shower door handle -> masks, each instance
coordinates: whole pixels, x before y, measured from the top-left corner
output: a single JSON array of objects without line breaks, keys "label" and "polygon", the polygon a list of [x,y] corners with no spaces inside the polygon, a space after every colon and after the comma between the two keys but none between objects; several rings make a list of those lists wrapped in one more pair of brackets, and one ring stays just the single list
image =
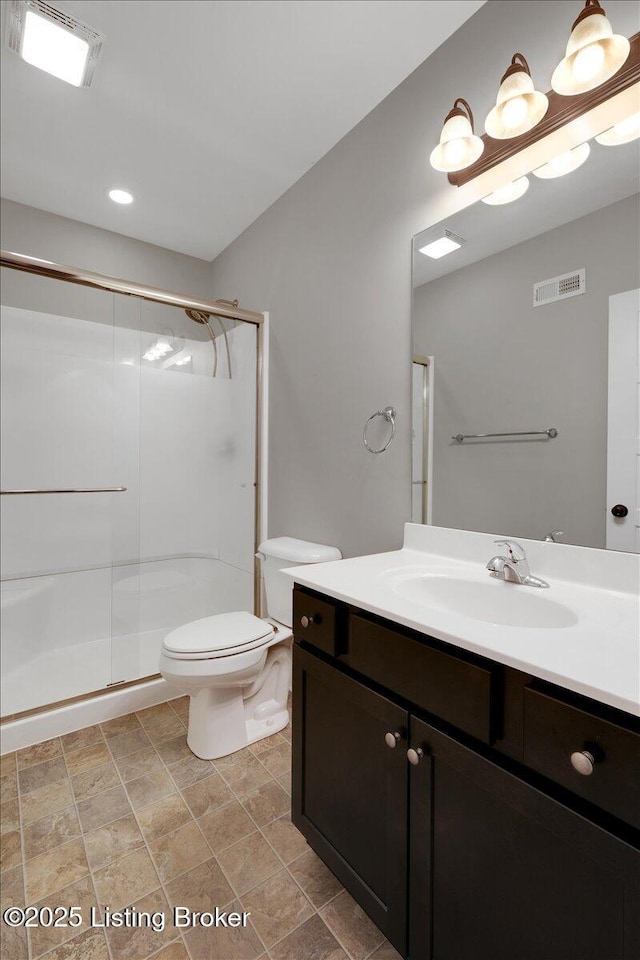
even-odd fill
[{"label": "shower door handle", "polygon": [[125,492],[128,488],[122,485],[118,487],[91,488],[55,489],[19,489],[1,490],[0,495],[29,495],[52,494],[74,494],[79,493],[83,494],[92,493],[106,493]]}]

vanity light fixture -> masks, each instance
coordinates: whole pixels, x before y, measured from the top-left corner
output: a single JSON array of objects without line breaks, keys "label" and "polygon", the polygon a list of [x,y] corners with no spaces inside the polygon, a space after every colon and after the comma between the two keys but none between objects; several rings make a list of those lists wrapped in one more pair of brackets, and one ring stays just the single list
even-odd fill
[{"label": "vanity light fixture", "polygon": [[463,238],[459,237],[450,231],[446,230],[444,236],[420,248],[419,252],[433,259],[438,259],[461,248],[466,242]]},{"label": "vanity light fixture", "polygon": [[108,191],[108,197],[114,202],[121,205],[127,205],[132,203],[134,199],[133,195],[127,190],[120,188],[113,188]]},{"label": "vanity light fixture", "polygon": [[529,188],[529,181],[527,177],[523,176],[501,187],[486,197],[482,198],[482,202],[488,205],[493,205],[497,206],[512,202],[523,196]]},{"label": "vanity light fixture", "polygon": [[611,146],[620,145],[628,143],[640,137],[640,111],[619,122],[594,138],[600,145]]},{"label": "vanity light fixture", "polygon": [[534,176],[543,179],[552,179],[563,176],[572,172],[579,168],[587,159],[590,153],[590,147],[589,143],[584,143],[557,156],[547,163],[533,171]]},{"label": "vanity light fixture", "polygon": [[76,87],[89,86],[92,81],[103,41],[102,35],[66,12],[55,8],[42,0],[12,0],[8,5],[6,39],[7,46],[16,53],[26,62]]},{"label": "vanity light fixture", "polygon": [[598,0],[586,0],[585,6],[573,24],[564,59],[558,64],[552,76],[551,84],[554,91],[565,96],[572,96],[590,91],[614,76],[626,61],[630,51],[630,43],[626,37],[614,34],[610,23]]},{"label": "vanity light fixture", "polygon": [[472,111],[467,101],[461,98],[455,100],[454,106],[445,118],[438,145],[433,150],[430,155],[430,162],[433,168],[442,172],[453,172],[465,169],[477,160],[481,155],[484,149],[483,141],[474,132],[474,124]]},{"label": "vanity light fixture", "polygon": [[512,58],[511,63],[502,77],[496,100],[496,105],[487,116],[485,126],[486,133],[495,139],[509,139],[527,132],[537,125],[547,112],[549,103],[545,94],[535,90],[527,60],[521,53],[516,53]]}]

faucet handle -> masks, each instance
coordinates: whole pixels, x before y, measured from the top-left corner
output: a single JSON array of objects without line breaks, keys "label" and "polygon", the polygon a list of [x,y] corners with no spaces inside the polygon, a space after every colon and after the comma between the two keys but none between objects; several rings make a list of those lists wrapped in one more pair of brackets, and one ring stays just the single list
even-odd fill
[{"label": "faucet handle", "polygon": [[499,540],[493,541],[498,545],[506,547],[510,559],[515,562],[521,561],[526,559],[526,554],[524,549],[518,542],[504,539],[506,540]]}]

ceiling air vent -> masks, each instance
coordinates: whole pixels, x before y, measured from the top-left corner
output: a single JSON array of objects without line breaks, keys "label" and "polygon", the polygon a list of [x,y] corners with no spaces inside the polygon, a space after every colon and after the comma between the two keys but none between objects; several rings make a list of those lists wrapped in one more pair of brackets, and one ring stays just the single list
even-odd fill
[{"label": "ceiling air vent", "polygon": [[586,289],[585,268],[537,283],[533,286],[533,306],[537,307],[585,293]]}]

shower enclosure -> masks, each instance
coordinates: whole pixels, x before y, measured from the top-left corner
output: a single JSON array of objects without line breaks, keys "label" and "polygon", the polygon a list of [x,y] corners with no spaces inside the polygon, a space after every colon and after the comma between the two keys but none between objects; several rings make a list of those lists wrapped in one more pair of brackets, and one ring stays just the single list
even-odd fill
[{"label": "shower enclosure", "polygon": [[1,326],[2,436],[2,717],[12,716],[157,675],[161,639],[167,631],[190,620],[232,610],[258,611],[254,556],[259,504],[258,467],[262,316],[229,304],[197,301],[3,253]]}]

